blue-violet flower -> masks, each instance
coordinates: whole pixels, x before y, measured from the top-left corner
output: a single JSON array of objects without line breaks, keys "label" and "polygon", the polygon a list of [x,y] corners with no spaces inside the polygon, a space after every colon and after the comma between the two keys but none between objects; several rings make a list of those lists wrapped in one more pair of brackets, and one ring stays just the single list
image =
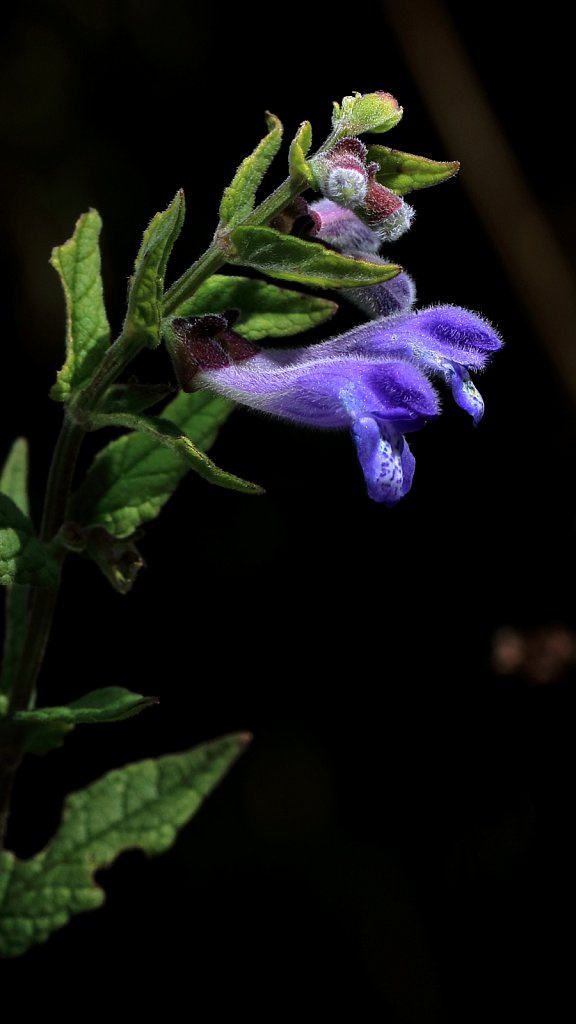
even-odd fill
[{"label": "blue-violet flower", "polygon": [[[444,305],[414,311],[415,286],[404,271],[388,281],[371,287],[344,289],[343,293],[373,319],[343,334],[315,345],[282,349],[261,349],[233,332],[234,314],[172,318],[169,348],[178,380],[183,390],[208,389],[246,406],[301,424],[331,429],[351,429],[370,498],[394,506],[410,489],[416,463],[404,435],[415,431],[440,414],[439,396],[432,382],[438,378],[450,387],[456,403],[471,415],[476,426],[482,417],[485,405],[468,371],[484,369],[491,355],[503,346],[499,335],[485,319],[460,307]],[[308,206],[300,200],[285,211],[283,229],[300,231],[341,252],[380,264],[387,261],[378,255],[383,238],[382,222],[374,229],[351,210],[326,198]],[[364,169],[365,149],[350,144],[357,141],[346,139],[333,150],[324,169],[326,190],[340,188],[348,173],[350,186],[363,180],[367,187],[363,205],[374,187],[391,196],[389,218],[401,210],[398,199],[373,180],[371,167]],[[383,195],[382,209],[389,200]]]},{"label": "blue-violet flower", "polygon": [[482,401],[469,376],[468,369],[481,369],[502,343],[493,328],[480,317],[459,307],[443,306],[379,318],[323,343],[305,347],[260,350],[243,339],[237,339],[225,317],[174,318],[172,326],[177,345],[187,356],[179,361],[190,369],[189,379],[180,381],[186,390],[208,389],[244,405],[298,423],[324,428],[351,429],[370,498],[394,506],[411,488],[415,461],[404,435],[417,430],[440,413],[439,397],[430,379],[437,375],[449,383],[457,403],[479,421],[483,410]]}]

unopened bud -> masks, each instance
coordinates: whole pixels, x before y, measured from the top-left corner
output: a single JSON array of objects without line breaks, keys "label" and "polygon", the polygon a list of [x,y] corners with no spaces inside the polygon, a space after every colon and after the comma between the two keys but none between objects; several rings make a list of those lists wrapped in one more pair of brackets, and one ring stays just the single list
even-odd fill
[{"label": "unopened bud", "polygon": [[382,133],[386,132],[395,126],[401,119],[403,111],[395,98],[387,92],[378,91],[373,93],[365,94],[356,93],[351,96],[346,96],[342,101],[342,105],[334,104],[333,125],[336,130],[340,129],[348,135],[357,135],[365,132]]}]

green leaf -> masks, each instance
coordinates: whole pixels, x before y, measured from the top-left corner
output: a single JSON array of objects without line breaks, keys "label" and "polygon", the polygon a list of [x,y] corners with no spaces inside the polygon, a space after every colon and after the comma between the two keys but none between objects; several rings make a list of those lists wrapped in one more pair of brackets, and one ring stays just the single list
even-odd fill
[{"label": "green leaf", "polygon": [[[99,453],[72,502],[72,518],[82,524],[103,524],[114,536],[122,538],[129,536],[142,524],[155,518],[191,467],[178,453],[162,445],[151,435],[132,433],[116,439]],[[163,410],[162,417],[176,425],[200,451],[207,451],[215,441],[219,428],[226,420],[234,408],[233,402],[201,391],[189,394],[181,393]]]},{"label": "green leaf", "polygon": [[367,94],[356,93],[351,96],[344,97],[341,106],[334,102],[333,127],[339,137],[350,136],[355,136],[366,132],[381,133],[387,132],[402,120],[403,110],[391,94],[383,92],[375,92]]},{"label": "green leaf", "polygon": [[224,226],[231,228],[243,221],[254,209],[256,192],[280,147],[282,136],[282,124],[275,115],[267,113],[266,120],[269,132],[261,141],[250,156],[245,159],[238,168],[231,184],[225,189],[219,210],[220,219]]},{"label": "green leaf", "polygon": [[22,437],[15,440],[5,462],[0,474],[0,493],[7,495],[25,515],[29,515],[29,505],[27,484],[28,474],[28,441]]},{"label": "green leaf", "polygon": [[197,812],[205,799],[226,774],[250,741],[250,735],[239,734],[212,741],[187,752],[139,762],[110,772],[87,788],[68,797],[65,803],[62,823],[47,849],[29,860],[20,861],[10,852],[0,853],[0,955],[6,957],[18,956],[35,944],[45,941],[52,932],[65,925],[73,915],[97,908],[105,901],[105,893],[94,881],[95,872],[110,865],[123,851],[138,848],[150,855],[157,855],[172,846],[179,831]]},{"label": "green leaf", "polygon": [[25,724],[50,724],[56,722],[74,725],[104,723],[117,721],[132,717],[146,708],[158,703],[158,698],[134,693],[123,687],[105,687],[89,693],[65,706],[55,707],[42,707],[31,710],[17,712],[13,717],[13,721]]},{"label": "green leaf", "polygon": [[36,537],[33,525],[30,520],[7,495],[0,494],[0,585],[19,584],[30,584],[41,587],[53,588],[57,585],[59,577],[59,564],[50,545],[43,543]]},{"label": "green leaf", "polygon": [[[28,586],[11,585],[7,587],[5,610],[5,629],[1,671],[0,672],[0,718],[6,713],[15,675],[18,668],[26,636],[28,612]],[[29,512],[29,506],[27,485],[28,469],[28,445],[25,438],[18,438],[14,443],[8,455],[0,475],[0,492],[12,500],[18,509],[27,517]]]},{"label": "green leaf", "polygon": [[61,746],[67,734],[79,725],[87,724],[110,723],[130,718],[146,708],[159,703],[158,698],[136,694],[122,687],[105,687],[89,693],[65,706],[43,707],[15,713],[11,721],[24,730],[24,748],[26,752],[42,755]]},{"label": "green leaf", "polygon": [[195,295],[176,310],[175,315],[179,317],[223,312],[234,309],[240,310],[239,319],[233,324],[234,330],[249,340],[257,342],[267,337],[285,337],[300,333],[327,320],[337,311],[337,304],[328,300],[279,287],[263,281],[235,276],[213,275],[201,285]]},{"label": "green leaf", "polygon": [[304,121],[300,126],[294,138],[291,143],[289,153],[289,165],[290,177],[296,180],[301,179],[309,184],[313,183],[314,177],[311,168],[306,160],[306,156],[310,149],[312,141],[312,128],[309,121]]},{"label": "green leaf", "polygon": [[438,161],[388,148],[383,146],[375,145],[368,148],[367,160],[378,164],[380,169],[376,174],[377,181],[398,195],[404,195],[414,190],[430,187],[450,178],[458,172],[460,165],[458,161]]},{"label": "green leaf", "polygon": [[154,440],[188,462],[189,467],[211,483],[230,489],[241,491],[245,493],[259,494],[263,493],[262,488],[222,470],[173,423],[160,417],[142,416],[118,413],[97,415],[91,420],[96,429],[109,426],[117,426],[150,435]]},{"label": "green leaf", "polygon": [[166,268],[169,256],[182,228],[185,214],[184,192],[179,191],[170,205],[165,211],[156,214],[145,231],[130,284],[127,314],[123,330],[125,336],[133,335],[142,339],[148,347],[155,348],[160,342],[160,325]]},{"label": "green leaf", "polygon": [[76,391],[87,383],[105,355],[109,344],[110,330],[104,305],[99,244],[99,237],[102,225],[101,218],[94,209],[79,218],[72,238],[60,246],[53,249],[50,262],[59,275],[64,293],[66,305],[66,359],[50,392],[50,397],[57,401],[66,401]]},{"label": "green leaf", "polygon": [[298,282],[317,287],[334,288],[356,287],[375,284],[390,279],[400,272],[401,268],[393,264],[377,264],[343,255],[315,243],[281,233],[271,228],[244,226],[236,229],[232,234],[235,255],[228,258],[231,262],[255,268],[274,278]]},{"label": "green leaf", "polygon": [[33,725],[31,724],[26,727],[24,741],[24,752],[39,756],[43,756],[63,746],[66,736],[75,729],[73,724],[60,722],[53,722]]}]

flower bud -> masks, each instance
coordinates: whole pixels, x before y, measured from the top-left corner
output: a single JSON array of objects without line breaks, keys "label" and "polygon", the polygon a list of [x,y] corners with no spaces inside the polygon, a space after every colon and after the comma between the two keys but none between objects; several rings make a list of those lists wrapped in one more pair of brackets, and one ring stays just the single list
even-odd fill
[{"label": "flower bud", "polygon": [[395,98],[389,93],[378,91],[373,93],[365,94],[356,93],[351,96],[344,96],[341,107],[334,103],[333,125],[336,131],[340,128],[348,135],[357,135],[366,132],[383,133],[394,127],[401,119],[403,111]]},{"label": "flower bud", "polygon": [[313,170],[319,190],[328,198],[346,208],[354,208],[363,204],[366,196],[369,181],[368,170],[366,166],[366,148],[359,140],[352,138],[344,138],[334,145],[327,154],[317,157],[313,162]]}]

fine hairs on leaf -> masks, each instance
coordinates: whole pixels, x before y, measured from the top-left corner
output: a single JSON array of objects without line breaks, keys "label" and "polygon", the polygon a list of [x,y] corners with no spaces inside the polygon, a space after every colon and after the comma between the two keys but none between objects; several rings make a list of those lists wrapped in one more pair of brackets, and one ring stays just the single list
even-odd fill
[{"label": "fine hairs on leaf", "polygon": [[[485,406],[470,374],[483,368],[503,343],[489,323],[456,305],[414,310],[415,284],[383,247],[409,230],[414,212],[402,196],[449,179],[459,166],[360,141],[358,135],[388,133],[402,117],[402,108],[388,92],[349,95],[334,105],[331,132],[312,153],[313,126],[304,119],[285,149],[286,179],[267,194],[263,184],[273,161],[280,157],[283,129],[276,115],[266,114],[267,134],[240,163],[215,212],[213,242],[168,286],[173,245],[187,245],[183,191],[147,223],[128,283],[126,313],[118,336],[112,342],[100,267],[101,215],[92,208],[80,216],[70,238],[53,249],[51,263],[61,282],[66,312],[65,357],[49,396],[62,404],[62,429],[54,444],[41,513],[32,517],[28,499],[28,441],[19,437],[8,451],[0,476],[0,583],[6,588],[5,631],[0,681],[0,957],[20,956],[80,913],[99,907],[106,898],[94,875],[134,847],[152,856],[166,851],[249,744],[250,734],[237,732],[178,753],[124,765],[65,798],[61,824],[45,848],[25,861],[4,848],[15,777],[25,755],[43,756],[91,730],[103,733],[162,701],[161,680],[117,678],[113,651],[101,687],[62,703],[41,671],[68,559],[83,559],[99,569],[116,594],[128,595],[139,582],[147,545],[143,527],[157,518],[188,472],[202,477],[192,501],[201,502],[211,484],[234,516],[234,495],[263,495],[263,488],[222,467],[207,454],[238,405],[302,425],[351,433],[368,497],[385,506],[395,505],[410,492],[416,462],[405,437],[440,415],[440,387],[448,385],[457,404],[479,424]],[[326,324],[339,309],[333,295],[348,297],[363,314],[355,328],[321,341],[287,345],[285,340]],[[78,458],[87,435],[97,450],[90,464]],[[193,669],[196,650],[211,663],[200,638],[185,651]],[[58,669],[82,680],[84,674],[61,658]],[[185,591],[192,621],[196,590]],[[94,615],[94,643],[105,643]],[[193,532],[196,508],[189,509]]]},{"label": "fine hairs on leaf", "polygon": [[94,209],[79,218],[72,238],[60,246],[54,248],[50,262],[60,277],[66,303],[66,360],[51,391],[51,397],[58,401],[66,401],[75,390],[88,382],[101,361],[109,345],[110,333],[104,302],[100,265],[99,238],[102,226],[101,218]]}]

